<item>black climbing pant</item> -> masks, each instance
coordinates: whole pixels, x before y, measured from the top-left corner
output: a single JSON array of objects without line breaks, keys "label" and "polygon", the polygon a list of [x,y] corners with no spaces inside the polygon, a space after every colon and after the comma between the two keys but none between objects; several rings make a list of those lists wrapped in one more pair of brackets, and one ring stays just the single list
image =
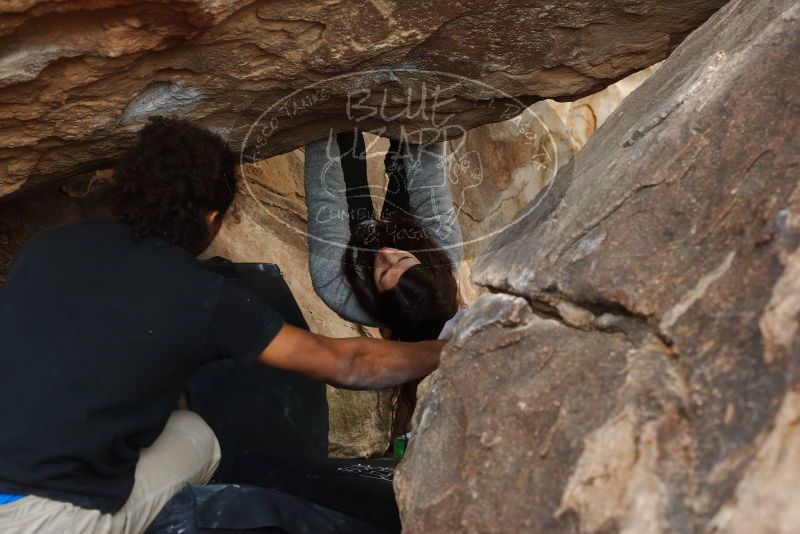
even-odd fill
[{"label": "black climbing pant", "polygon": [[[349,219],[351,226],[376,218],[368,181],[366,147],[362,131],[355,131],[337,134],[337,143],[340,152],[342,169],[345,180]],[[408,217],[411,212],[408,188],[408,152],[404,142],[392,139],[384,161],[384,165],[388,179],[380,218],[385,221],[400,216]]]}]

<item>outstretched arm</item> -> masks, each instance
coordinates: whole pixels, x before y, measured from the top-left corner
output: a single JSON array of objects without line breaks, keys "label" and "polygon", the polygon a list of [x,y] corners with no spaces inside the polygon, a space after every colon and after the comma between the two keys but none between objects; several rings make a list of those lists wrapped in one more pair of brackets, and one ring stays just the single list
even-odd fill
[{"label": "outstretched arm", "polygon": [[260,362],[273,367],[296,372],[341,388],[354,389],[381,389],[394,387],[429,374],[438,367],[440,354],[444,341],[428,341],[411,343],[381,340],[363,337],[336,339],[317,335],[290,325],[284,325],[260,356]]},{"label": "outstretched arm", "polygon": [[329,308],[348,321],[369,326],[379,326],[360,305],[346,282],[341,264],[342,258],[350,238],[348,207],[346,196],[346,186],[340,162],[339,147],[333,138],[328,138],[305,145],[305,191],[308,216],[309,267],[314,290]]},{"label": "outstretched arm", "polygon": [[408,155],[406,164],[410,207],[419,225],[426,230],[433,239],[452,260],[454,271],[462,259],[462,235],[458,217],[458,209],[454,204],[450,186],[445,142],[430,144],[407,144]]}]

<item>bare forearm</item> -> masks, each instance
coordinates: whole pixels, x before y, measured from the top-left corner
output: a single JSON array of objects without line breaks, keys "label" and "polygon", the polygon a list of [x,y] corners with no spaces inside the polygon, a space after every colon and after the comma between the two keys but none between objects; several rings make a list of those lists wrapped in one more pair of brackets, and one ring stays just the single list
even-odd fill
[{"label": "bare forearm", "polygon": [[431,341],[408,343],[380,340],[363,337],[337,339],[316,335],[290,325],[284,325],[274,339],[261,353],[260,360],[265,365],[296,372],[339,387],[353,389],[381,389],[396,386],[425,376],[437,368],[444,341]]},{"label": "bare forearm", "polygon": [[351,389],[380,389],[394,387],[429,374],[438,367],[440,354],[444,341],[429,341],[413,343],[395,342],[365,338],[352,338],[336,341],[349,345],[344,349],[351,354],[350,365],[338,386]]}]

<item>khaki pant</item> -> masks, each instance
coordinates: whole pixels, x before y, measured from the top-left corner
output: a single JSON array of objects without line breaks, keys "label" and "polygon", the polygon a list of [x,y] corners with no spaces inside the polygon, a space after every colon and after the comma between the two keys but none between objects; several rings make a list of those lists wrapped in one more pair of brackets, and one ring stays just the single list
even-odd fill
[{"label": "khaki pant", "polygon": [[82,534],[86,533],[111,534],[123,534],[142,533],[155,518],[166,503],[187,484],[204,484],[209,481],[220,461],[220,450],[218,442],[212,431],[199,416],[189,411],[174,411],[163,432],[151,447],[142,450],[135,472],[135,480],[130,497],[122,509],[113,514],[104,514],[98,511],[81,508],[70,504],[34,496],[28,496],[12,503],[0,506],[0,531],[4,534]]}]

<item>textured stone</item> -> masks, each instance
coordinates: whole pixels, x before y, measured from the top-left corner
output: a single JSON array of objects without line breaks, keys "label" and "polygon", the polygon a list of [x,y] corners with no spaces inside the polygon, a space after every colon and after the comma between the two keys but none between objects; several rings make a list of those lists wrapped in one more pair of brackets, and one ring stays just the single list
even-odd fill
[{"label": "textured stone", "polygon": [[556,111],[568,132],[575,151],[582,149],[591,136],[609,117],[615,110],[619,103],[657,70],[660,64],[656,64],[631,75],[600,92],[588,96],[573,102],[562,102],[548,101],[549,105]]},{"label": "textured stone", "polygon": [[[125,0],[16,0],[3,3],[0,19],[0,196],[52,179],[106,166],[127,146],[148,114],[178,114],[227,133],[237,145],[266,108],[291,95],[287,107],[275,107],[259,124],[271,132],[263,146],[256,138],[246,157],[260,158],[285,152],[316,138],[325,127],[343,128],[359,117],[345,114],[348,93],[374,107],[391,97],[382,115],[365,119],[361,126],[388,127],[392,134],[430,124],[418,114],[422,101],[430,113],[433,104],[459,124],[455,131],[506,118],[523,110],[510,96],[527,103],[544,98],[570,98],[592,93],[630,73],[660,61],[692,30],[723,4],[726,0],[654,0],[542,2],[523,0],[448,2],[402,2],[397,0],[313,1],[215,0],[132,2]],[[268,123],[276,118],[275,131]]]},{"label": "textured stone", "polygon": [[658,66],[653,66],[627,77],[599,92],[573,102],[542,101],[532,105],[515,118],[474,128],[459,138],[449,142],[451,187],[465,237],[466,258],[479,255],[491,237],[498,233],[518,217],[525,207],[555,175],[586,143],[589,137],[603,124],[624,98],[656,71]]},{"label": "textured stone", "polygon": [[[490,238],[505,228],[555,175],[559,167],[569,161],[575,153],[570,133],[554,110],[552,101],[544,101],[532,105],[516,118],[475,128],[458,139],[449,142],[451,188],[456,209],[458,210],[464,235],[465,257],[472,258],[485,248]],[[613,93],[608,87],[602,94]]]},{"label": "textured stone", "polygon": [[707,532],[789,533],[799,531],[797,465],[797,398],[800,387],[800,349],[797,266],[800,237],[800,79],[792,74],[800,68],[800,7],[794,0],[732,1],[684,42],[651,78],[625,100],[601,129],[530,205],[531,211],[493,241],[473,269],[479,283],[491,289],[465,318],[418,408],[417,431],[395,482],[406,532],[613,532],[638,533]]},{"label": "textured stone", "polygon": [[[599,92],[574,102],[561,103],[551,100],[535,103],[515,118],[474,128],[458,139],[449,142],[451,187],[463,232],[465,244],[465,260],[459,269],[459,285],[463,301],[472,304],[485,289],[474,283],[470,275],[475,261],[482,253],[491,238],[512,223],[523,211],[526,206],[555,175],[559,168],[567,163],[605,121],[622,100],[657,70],[655,65],[634,74]],[[567,303],[559,303],[563,309]]]}]

